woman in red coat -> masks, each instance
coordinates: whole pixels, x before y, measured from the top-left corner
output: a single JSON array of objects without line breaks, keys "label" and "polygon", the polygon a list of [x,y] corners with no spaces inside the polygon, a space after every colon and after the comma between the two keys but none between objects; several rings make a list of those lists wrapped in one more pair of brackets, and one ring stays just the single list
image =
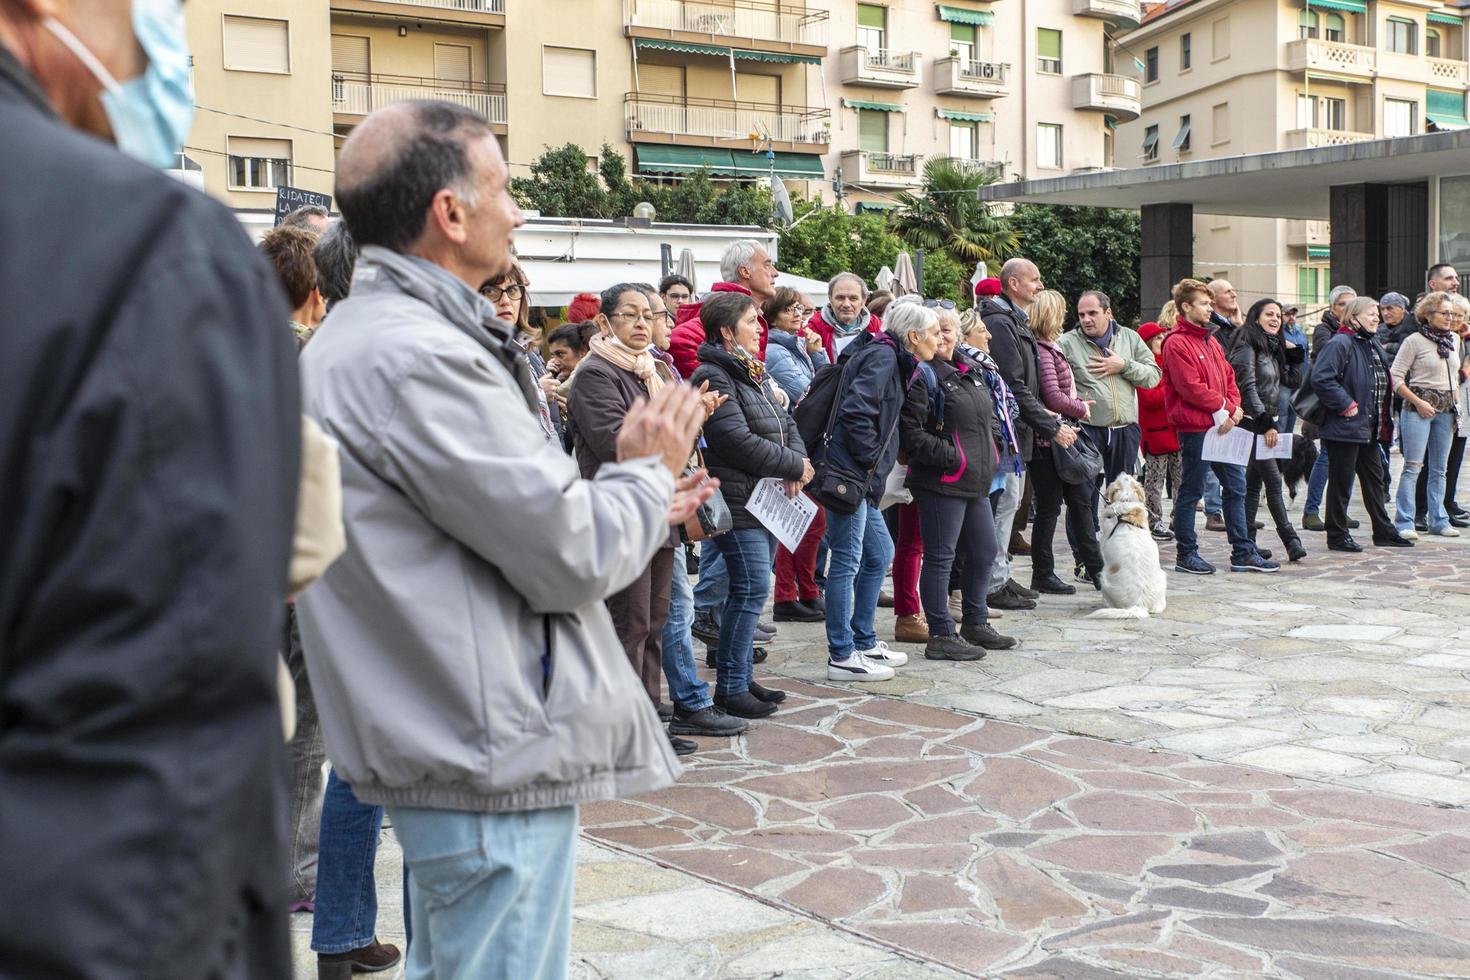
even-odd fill
[{"label": "woman in red coat", "polygon": [[[1162,500],[1165,481],[1173,491],[1179,486],[1181,474],[1180,446],[1176,432],[1168,420],[1165,403],[1163,378],[1152,389],[1137,388],[1140,423],[1145,461],[1145,478],[1146,501],[1152,535],[1157,540],[1171,540],[1174,536],[1163,516]],[[1139,326],[1139,335],[1148,345],[1156,360],[1160,359],[1163,340],[1169,330],[1155,322],[1146,322]]]}]

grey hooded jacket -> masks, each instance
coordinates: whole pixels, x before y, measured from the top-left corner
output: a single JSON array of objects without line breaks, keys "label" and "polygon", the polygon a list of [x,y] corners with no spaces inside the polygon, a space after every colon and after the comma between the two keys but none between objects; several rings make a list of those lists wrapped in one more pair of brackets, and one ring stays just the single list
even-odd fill
[{"label": "grey hooded jacket", "polygon": [[531,810],[643,792],[670,784],[680,772],[655,712],[623,653],[603,600],[637,579],[666,538],[673,479],[655,458],[603,466],[594,480],[581,480],[575,461],[547,441],[529,407],[530,376],[510,345],[511,331],[484,299],[437,265],[375,247],[363,248],[349,298],[336,306],[301,358],[304,408],[341,444],[346,553],[298,602],[306,657],[329,755],[341,777],[364,802],[483,812]]}]

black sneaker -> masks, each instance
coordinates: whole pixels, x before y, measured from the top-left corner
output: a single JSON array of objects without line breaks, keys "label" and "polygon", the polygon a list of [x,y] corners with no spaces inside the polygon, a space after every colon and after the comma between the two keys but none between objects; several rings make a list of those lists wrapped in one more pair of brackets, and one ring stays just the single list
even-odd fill
[{"label": "black sneaker", "polygon": [[747,691],[726,697],[716,696],[713,703],[723,711],[737,718],[757,719],[766,717],[776,712],[778,706],[760,700]]},{"label": "black sneaker", "polygon": [[762,701],[769,704],[778,704],[785,701],[788,695],[784,690],[766,688],[752,680],[748,688],[750,694]]},{"label": "black sneaker", "polygon": [[671,734],[669,736],[669,743],[676,756],[682,757],[690,755],[697,751],[699,746],[696,742],[678,737]]},{"label": "black sneaker", "polygon": [[1470,528],[1470,517],[1462,513],[1451,513],[1448,515],[1449,523],[1456,528]]},{"label": "black sneaker", "polygon": [[1075,587],[1063,581],[1052,572],[1039,579],[1033,579],[1033,586],[1038,592],[1053,595],[1072,595],[1076,593]]},{"label": "black sneaker", "polygon": [[974,661],[985,657],[985,651],[973,645],[959,635],[944,635],[942,636],[931,636],[925,647],[924,654],[925,658],[931,660],[962,661]]},{"label": "black sneaker", "polygon": [[800,604],[805,606],[817,612],[821,617],[825,618],[826,609],[824,597],[820,595],[809,599],[800,600]]},{"label": "black sneaker", "polygon": [[990,595],[987,600],[987,605],[992,608],[1007,610],[1030,610],[1036,608],[1037,603],[1035,599],[1030,599],[1010,591],[1003,587]]},{"label": "black sneaker", "polygon": [[672,704],[660,702],[657,706],[658,715],[661,721],[666,723],[672,720],[674,713],[674,709]]},{"label": "black sneaker", "polygon": [[1249,555],[1241,559],[1232,559],[1230,568],[1234,572],[1248,572],[1271,573],[1279,571],[1279,564],[1268,560],[1257,553]]},{"label": "black sneaker", "polygon": [[773,607],[773,617],[777,623],[784,622],[819,622],[825,619],[824,613],[811,608],[799,601],[775,603]]},{"label": "black sneaker", "polygon": [[1348,518],[1347,523],[1347,527],[1350,529],[1358,529],[1361,525],[1359,519]]},{"label": "black sneaker", "polygon": [[1024,598],[1033,600],[1038,598],[1039,594],[1036,590],[1024,587],[1020,583],[1013,579],[1008,579],[1007,583],[1002,587],[1009,591]]},{"label": "black sneaker", "polygon": [[960,635],[971,644],[989,650],[1004,650],[1016,647],[1019,642],[1016,638],[1000,634],[988,624],[979,625],[967,624],[960,627]]},{"label": "black sneaker", "polygon": [[1414,522],[1414,529],[1418,532],[1422,534],[1428,533],[1429,529],[1426,518],[1417,517]]},{"label": "black sneaker", "polygon": [[1176,560],[1175,571],[1197,575],[1210,575],[1215,573],[1216,569],[1197,554],[1193,554],[1186,556],[1181,556]]},{"label": "black sneaker", "polygon": [[691,632],[693,637],[707,644],[718,645],[720,637],[720,629],[710,613],[697,610],[691,626]]},{"label": "black sneaker", "polygon": [[745,733],[749,727],[747,722],[730,716],[712,705],[698,711],[690,712],[676,706],[674,710],[674,717],[669,726],[669,733],[677,735],[693,735],[711,737],[731,737]]},{"label": "black sneaker", "polygon": [[753,664],[760,664],[765,662],[768,657],[768,650],[764,647],[754,647],[752,660]]},{"label": "black sneaker", "polygon": [[1408,539],[1396,534],[1390,537],[1375,537],[1373,540],[1374,545],[1378,547],[1385,547],[1404,548],[1413,547],[1414,543]]},{"label": "black sneaker", "polygon": [[1335,551],[1354,553],[1360,553],[1364,551],[1363,547],[1359,544],[1350,536],[1344,536],[1340,541],[1328,541],[1328,550]]}]

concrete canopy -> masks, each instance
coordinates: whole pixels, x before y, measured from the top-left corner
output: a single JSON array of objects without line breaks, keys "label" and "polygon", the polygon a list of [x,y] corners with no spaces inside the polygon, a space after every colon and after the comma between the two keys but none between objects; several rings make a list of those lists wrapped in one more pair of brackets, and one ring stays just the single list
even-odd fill
[{"label": "concrete canopy", "polygon": [[981,200],[1139,209],[1150,204],[1188,203],[1196,213],[1279,218],[1328,219],[1332,185],[1405,183],[1470,172],[1470,129],[1307,149],[1282,151],[1029,181],[992,184],[979,190]]}]

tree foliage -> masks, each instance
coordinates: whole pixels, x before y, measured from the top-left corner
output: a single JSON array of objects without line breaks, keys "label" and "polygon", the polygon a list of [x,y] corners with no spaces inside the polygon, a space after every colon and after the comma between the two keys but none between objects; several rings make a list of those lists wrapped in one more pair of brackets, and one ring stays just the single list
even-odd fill
[{"label": "tree foliage", "polygon": [[548,216],[592,218],[618,218],[631,215],[635,204],[646,201],[655,207],[658,221],[726,225],[767,225],[773,209],[769,189],[750,183],[734,183],[716,189],[707,170],[700,170],[667,186],[628,176],[625,157],[604,143],[597,173],[590,172],[585,151],[571,142],[561,147],[548,149],[531,165],[532,176],[512,179],[511,192],[520,206]]},{"label": "tree foliage", "polygon": [[791,227],[780,231],[778,254],[782,269],[796,275],[825,280],[842,271],[856,272],[872,285],[880,269],[886,265],[892,267],[904,244],[888,230],[884,216],[877,214],[851,215],[816,201],[802,201],[794,203],[795,221]]},{"label": "tree foliage", "polygon": [[[1018,252],[1036,263],[1047,287],[1061,292],[1074,307],[1080,292],[1094,288],[1110,296],[1116,321],[1132,326],[1138,322],[1140,306],[1139,287],[1139,258],[1140,224],[1138,212],[1091,207],[1018,204],[1009,222],[1022,239]],[[1161,303],[1164,298],[1156,296],[1150,303]]]},{"label": "tree foliage", "polygon": [[974,195],[978,190],[997,179],[994,171],[946,158],[932,158],[925,164],[920,193],[900,192],[897,196],[901,206],[891,217],[891,227],[910,246],[924,249],[929,253],[944,252],[958,264],[971,267],[978,261],[993,263],[1013,253],[1019,242],[1007,219]]}]

